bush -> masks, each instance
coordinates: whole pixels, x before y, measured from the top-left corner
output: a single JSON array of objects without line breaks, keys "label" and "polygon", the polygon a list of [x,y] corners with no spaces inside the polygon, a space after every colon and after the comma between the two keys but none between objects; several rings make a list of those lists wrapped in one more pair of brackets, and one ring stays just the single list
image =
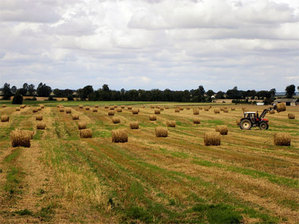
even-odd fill
[{"label": "bush", "polygon": [[74,99],[72,95],[68,95],[67,97],[68,101],[73,101]]},{"label": "bush", "polygon": [[23,102],[23,96],[19,93],[17,92],[13,98],[12,103],[13,104],[22,104]]}]

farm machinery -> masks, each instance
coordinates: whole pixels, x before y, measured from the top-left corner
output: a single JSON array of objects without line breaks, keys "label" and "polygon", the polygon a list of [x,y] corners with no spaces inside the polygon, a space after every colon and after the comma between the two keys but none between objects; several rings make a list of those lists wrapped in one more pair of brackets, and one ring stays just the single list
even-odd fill
[{"label": "farm machinery", "polygon": [[244,116],[240,121],[240,125],[239,123],[240,128],[244,130],[248,130],[252,128],[253,127],[258,127],[262,130],[267,130],[269,127],[268,121],[269,123],[269,121],[265,116],[268,112],[277,110],[275,111],[279,112],[287,110],[284,104],[280,104],[276,105],[274,103],[274,105],[268,108],[263,110],[263,111],[259,116],[258,112],[244,112]]}]

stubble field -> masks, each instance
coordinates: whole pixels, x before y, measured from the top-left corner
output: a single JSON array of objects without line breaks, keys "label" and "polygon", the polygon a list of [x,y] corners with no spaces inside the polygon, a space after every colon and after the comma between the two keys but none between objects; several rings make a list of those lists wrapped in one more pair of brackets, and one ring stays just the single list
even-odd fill
[{"label": "stubble field", "polygon": [[[179,105],[183,110],[175,113],[176,104],[159,104],[161,110],[156,121],[149,121],[149,115],[154,115],[155,108],[148,104],[136,104],[131,107],[139,109],[139,113],[133,115],[126,105],[120,113],[115,110],[115,117],[120,118],[120,123],[113,125],[112,116],[107,115],[110,108],[106,108],[100,103],[96,113],[92,111],[97,104],[89,105],[90,111],[78,106],[65,103],[64,112],[60,112],[55,104],[45,104],[45,108],[35,113],[31,112],[38,105],[32,105],[17,112],[15,106],[0,107],[0,115],[9,114],[9,122],[0,122],[0,223],[23,223],[27,222],[64,223],[241,223],[299,223],[299,107],[288,107],[286,112],[267,114],[270,126],[269,130],[262,131],[257,128],[248,131],[240,130],[235,121],[243,116],[242,106],[251,111],[262,111],[263,107],[254,106],[214,105],[206,112],[207,105]],[[20,147],[12,148],[10,140],[10,132],[18,128],[24,130],[32,130],[34,134],[30,148]],[[221,146],[204,146],[204,132],[215,131],[216,125],[228,125],[228,135],[221,135]],[[292,139],[291,146],[274,146],[273,137],[277,132],[289,133]],[[111,131],[118,128],[125,129],[128,135],[128,143],[113,143],[111,139]],[[155,134],[155,127],[160,126],[166,127],[166,121],[176,121],[176,127],[168,127],[168,138],[158,138]],[[92,138],[80,138],[77,124],[82,121],[87,122],[87,128],[92,129]],[[46,126],[45,130],[36,130],[36,115],[42,115]],[[214,114],[214,108],[228,107],[228,113]],[[132,121],[139,121],[139,129],[129,129]],[[193,115],[193,108],[200,108],[199,115]],[[200,118],[200,124],[193,124],[193,118]],[[293,113],[296,119],[288,119],[288,113]],[[74,114],[79,115],[79,120],[71,119]],[[66,113],[67,108],[71,108],[71,113]]]}]

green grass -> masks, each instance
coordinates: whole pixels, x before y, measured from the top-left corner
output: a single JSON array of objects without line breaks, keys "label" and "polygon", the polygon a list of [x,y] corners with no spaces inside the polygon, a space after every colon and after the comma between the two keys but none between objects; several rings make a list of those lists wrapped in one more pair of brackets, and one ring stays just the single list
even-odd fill
[{"label": "green grass", "polygon": [[203,160],[195,160],[192,162],[198,165],[209,167],[213,167],[222,168],[228,171],[230,171],[250,176],[254,178],[263,178],[268,180],[273,183],[280,185],[282,185],[299,189],[299,181],[295,179],[292,179],[284,177],[278,176],[264,172],[256,170],[238,167],[232,166],[223,165],[221,164]]}]

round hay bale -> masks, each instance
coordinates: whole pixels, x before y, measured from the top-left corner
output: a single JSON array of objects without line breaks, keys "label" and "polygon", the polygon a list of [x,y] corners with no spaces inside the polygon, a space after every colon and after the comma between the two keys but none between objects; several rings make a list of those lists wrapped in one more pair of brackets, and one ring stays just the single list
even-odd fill
[{"label": "round hay bale", "polygon": [[128,142],[128,135],[126,130],[124,129],[118,129],[116,130],[112,130],[112,142],[117,143],[121,143]]},{"label": "round hay bale", "polygon": [[60,112],[64,112],[64,108],[60,108],[59,111]]},{"label": "round hay bale", "polygon": [[152,105],[152,106],[149,107],[152,109],[154,109],[156,107]]},{"label": "round hay bale", "polygon": [[84,129],[86,129],[87,123],[83,121],[79,122],[78,123],[78,128],[79,130]]},{"label": "round hay bale", "polygon": [[287,133],[276,133],[274,136],[274,144],[278,146],[290,146],[291,144],[291,136]]},{"label": "round hay bale", "polygon": [[235,108],[231,108],[231,111],[235,111],[236,109]]},{"label": "round hay bale", "polygon": [[198,118],[194,118],[193,121],[194,124],[200,124],[200,119]]},{"label": "round hay bale", "polygon": [[65,110],[67,114],[70,114],[71,113],[71,109],[70,108],[66,108],[66,110]]},{"label": "round hay bale", "polygon": [[4,104],[3,103],[2,108],[5,108],[6,106],[6,104]]},{"label": "round hay bale", "polygon": [[240,119],[237,119],[236,122],[236,123],[239,127],[240,123]]},{"label": "round hay bale", "polygon": [[33,139],[34,133],[34,131],[26,130],[22,130],[22,131],[30,136],[30,139]]},{"label": "round hay bale", "polygon": [[95,108],[99,108],[98,104],[97,106],[96,104]]},{"label": "round hay bale", "polygon": [[276,105],[276,109],[278,113],[284,111],[286,111],[286,107],[285,103],[279,103]]},{"label": "round hay bale", "polygon": [[108,111],[108,116],[114,116],[115,112],[113,110],[109,110],[111,111]]},{"label": "round hay bale", "polygon": [[203,111],[209,111],[211,109],[207,107],[203,109],[205,110]]},{"label": "round hay bale", "polygon": [[37,113],[39,111],[37,110],[39,109],[36,108],[32,109],[33,114],[34,113]]},{"label": "round hay bale", "polygon": [[122,108],[117,108],[116,111],[118,112],[122,112]]},{"label": "round hay bale", "polygon": [[203,110],[203,108],[202,107],[198,107],[199,110]]},{"label": "round hay bale", "polygon": [[37,115],[36,118],[36,120],[40,121],[43,120],[43,116],[41,115]]},{"label": "round hay bale", "polygon": [[226,108],[224,108],[223,111],[224,113],[228,113],[230,111]]},{"label": "round hay bale", "polygon": [[165,106],[165,109],[169,109],[169,106]]},{"label": "round hay bale", "polygon": [[217,132],[218,132],[222,135],[227,135],[228,133],[228,129],[226,125],[217,125],[215,129],[216,131]]},{"label": "round hay bale", "polygon": [[155,130],[156,137],[167,137],[168,135],[168,129],[164,127],[156,127]]},{"label": "round hay bale", "polygon": [[80,138],[92,138],[92,130],[90,129],[84,129],[80,130]]},{"label": "round hay bale", "polygon": [[221,113],[220,112],[220,109],[216,108],[215,110],[214,108],[214,113],[217,114]]},{"label": "round hay bale", "polygon": [[166,121],[166,126],[169,127],[176,127],[176,121]]},{"label": "round hay bale", "polygon": [[291,113],[288,114],[288,119],[295,119],[295,115]]},{"label": "round hay bale", "polygon": [[186,107],[186,110],[190,110],[191,108],[190,107]]},{"label": "round hay bale", "polygon": [[132,114],[138,114],[139,113],[139,109],[135,108],[133,109],[132,110]]},{"label": "round hay bale", "polygon": [[73,120],[79,120],[79,115],[77,114],[73,114],[72,117]]},{"label": "round hay bale", "polygon": [[193,115],[199,115],[199,109],[197,108],[193,108]]},{"label": "round hay bale", "polygon": [[158,118],[154,115],[149,115],[149,120],[152,121],[156,121],[157,119]]},{"label": "round hay bale", "polygon": [[20,108],[23,109],[27,106],[25,105],[21,105]]},{"label": "round hay bale", "polygon": [[98,109],[97,108],[93,108],[92,112],[98,112]]},{"label": "round hay bale", "polygon": [[1,115],[1,122],[9,122],[9,116],[7,115]]},{"label": "round hay bale", "polygon": [[104,107],[105,109],[109,109],[109,107],[107,106]]},{"label": "round hay bale", "polygon": [[116,124],[120,123],[120,118],[116,117],[113,117],[112,120],[113,123]]},{"label": "round hay bale", "polygon": [[185,109],[183,107],[179,107],[179,110],[182,111]]},{"label": "round hay bale", "polygon": [[22,109],[20,107],[16,107],[16,111],[20,111]]},{"label": "round hay bale", "polygon": [[122,104],[121,109],[125,109],[125,106],[123,105]]},{"label": "round hay bale", "polygon": [[132,110],[132,106],[128,106],[127,108],[128,110]]},{"label": "round hay bale", "polygon": [[10,133],[10,136],[12,148],[13,147],[21,146],[26,147],[30,147],[31,133],[30,135],[28,131],[16,130],[15,130]]},{"label": "round hay bale", "polygon": [[206,146],[215,145],[216,145],[216,146],[221,144],[221,137],[220,133],[216,132],[206,132],[204,135],[204,143]]},{"label": "round hay bale", "polygon": [[45,106],[42,104],[40,106],[41,109],[44,109]]},{"label": "round hay bale", "polygon": [[90,110],[90,107],[85,107],[85,110],[88,111]]},{"label": "round hay bale", "polygon": [[111,110],[115,110],[114,106],[112,106],[108,109]]},{"label": "round hay bale", "polygon": [[179,107],[178,109],[177,107],[175,110],[176,113],[179,113],[180,111]]},{"label": "round hay bale", "polygon": [[46,123],[44,122],[38,122],[36,126],[36,128],[42,130],[46,128]]},{"label": "round hay bale", "polygon": [[275,111],[274,110],[270,110],[269,113],[270,114],[275,114]]},{"label": "round hay bale", "polygon": [[155,111],[154,109],[154,114],[160,114],[160,109],[156,109]]},{"label": "round hay bale", "polygon": [[160,111],[164,111],[164,108],[160,108]]},{"label": "round hay bale", "polygon": [[139,122],[131,122],[130,124],[130,128],[133,129],[139,129]]}]

